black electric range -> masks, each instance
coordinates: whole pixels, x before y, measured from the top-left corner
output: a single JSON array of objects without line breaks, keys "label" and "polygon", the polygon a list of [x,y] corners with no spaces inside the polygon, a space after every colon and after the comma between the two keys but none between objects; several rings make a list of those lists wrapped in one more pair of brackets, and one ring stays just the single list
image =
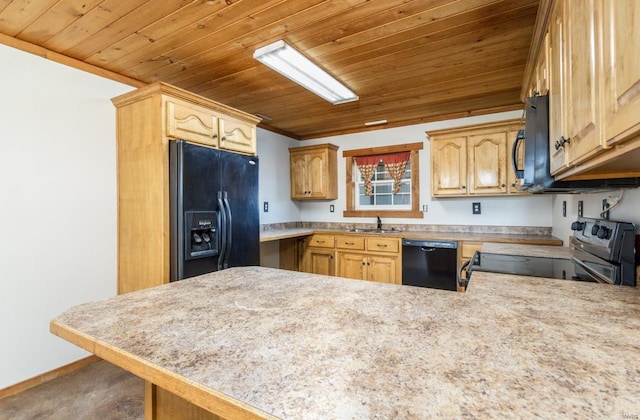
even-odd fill
[{"label": "black electric range", "polygon": [[466,278],[460,280],[460,285],[466,287],[474,271],[480,271],[549,278],[554,279],[604,283],[608,284],[636,286],[635,263],[635,226],[630,223],[580,217],[571,227],[574,232],[571,242],[574,250],[572,259],[499,254],[476,252],[473,258],[462,266],[460,272],[468,266]]}]

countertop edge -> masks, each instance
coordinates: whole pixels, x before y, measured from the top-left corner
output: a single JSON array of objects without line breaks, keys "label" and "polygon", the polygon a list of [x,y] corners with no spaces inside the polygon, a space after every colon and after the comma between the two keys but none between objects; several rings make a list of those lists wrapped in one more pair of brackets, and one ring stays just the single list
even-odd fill
[{"label": "countertop edge", "polygon": [[293,229],[283,229],[261,232],[260,239],[261,243],[279,240],[308,236],[318,233],[319,234],[351,235],[381,237],[445,239],[464,241],[508,243],[523,243],[539,245],[543,245],[564,246],[563,240],[553,236],[541,235],[519,234],[487,233],[434,232],[409,231],[377,233],[373,232],[351,232],[346,230],[326,229],[310,229],[295,228]]},{"label": "countertop edge", "polygon": [[133,354],[119,349],[103,341],[92,338],[88,335],[59,323],[55,319],[50,322],[50,332],[55,335],[137,376],[142,379],[160,387],[189,402],[210,412],[225,418],[262,419],[275,420],[276,417],[248,404],[195,382]]}]

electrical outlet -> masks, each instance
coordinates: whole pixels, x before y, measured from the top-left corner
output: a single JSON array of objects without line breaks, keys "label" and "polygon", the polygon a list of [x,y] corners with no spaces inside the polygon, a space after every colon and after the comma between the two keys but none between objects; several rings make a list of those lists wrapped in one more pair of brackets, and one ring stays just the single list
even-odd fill
[{"label": "electrical outlet", "polygon": [[332,214],[335,210],[335,208],[333,204],[331,204],[330,207],[330,211]]},{"label": "electrical outlet", "polygon": [[424,204],[422,206],[422,212],[427,212],[428,210],[428,205]]},{"label": "electrical outlet", "polygon": [[265,201],[263,204],[263,210],[264,212],[268,212],[269,208],[269,203]]},{"label": "electrical outlet", "polygon": [[603,199],[602,204],[602,210],[603,210],[601,214],[603,219],[608,220],[609,220],[610,216],[610,211],[608,210],[610,206],[608,201],[607,199]]},{"label": "electrical outlet", "polygon": [[583,201],[581,200],[579,201],[578,202],[578,217],[583,217],[584,212],[583,211]]},{"label": "electrical outlet", "polygon": [[473,202],[472,205],[472,213],[475,214],[481,214],[481,203],[479,202]]}]

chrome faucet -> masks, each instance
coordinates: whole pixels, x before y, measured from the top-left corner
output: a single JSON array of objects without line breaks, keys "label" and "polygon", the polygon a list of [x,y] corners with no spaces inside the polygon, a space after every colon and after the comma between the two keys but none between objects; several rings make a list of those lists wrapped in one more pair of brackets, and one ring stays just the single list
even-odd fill
[{"label": "chrome faucet", "polygon": [[377,220],[377,230],[382,230],[382,224],[381,220],[379,216],[376,216]]}]

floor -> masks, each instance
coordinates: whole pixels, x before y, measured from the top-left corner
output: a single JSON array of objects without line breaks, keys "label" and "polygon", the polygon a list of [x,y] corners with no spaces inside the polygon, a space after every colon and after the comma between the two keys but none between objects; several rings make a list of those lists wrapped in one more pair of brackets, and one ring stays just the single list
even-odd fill
[{"label": "floor", "polygon": [[67,420],[74,419],[125,420],[144,419],[144,382],[139,378],[105,361],[101,361],[84,367],[68,375],[53,380],[4,399],[0,400],[0,420],[19,420],[28,419]]}]

